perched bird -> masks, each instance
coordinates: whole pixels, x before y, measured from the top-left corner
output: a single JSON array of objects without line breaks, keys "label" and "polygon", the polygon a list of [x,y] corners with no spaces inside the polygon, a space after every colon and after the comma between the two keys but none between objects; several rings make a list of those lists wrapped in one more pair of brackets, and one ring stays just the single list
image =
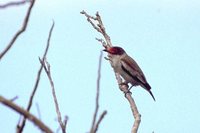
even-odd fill
[{"label": "perched bird", "polygon": [[106,49],[102,50],[108,53],[109,60],[111,61],[111,64],[114,69],[115,72],[121,75],[125,81],[124,84],[128,84],[129,82],[132,86],[136,86],[139,85],[149,92],[152,97],[154,100],[155,102],[155,99],[151,91],[151,87],[148,83],[145,77],[145,76],[140,68],[136,62],[125,52],[123,48],[115,46],[111,47],[106,47]]}]

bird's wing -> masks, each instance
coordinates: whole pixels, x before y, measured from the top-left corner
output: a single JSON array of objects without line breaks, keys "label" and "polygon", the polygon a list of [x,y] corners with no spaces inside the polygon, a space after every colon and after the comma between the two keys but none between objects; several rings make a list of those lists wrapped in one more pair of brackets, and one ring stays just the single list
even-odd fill
[{"label": "bird's wing", "polygon": [[126,59],[121,59],[122,69],[131,77],[136,81],[140,83],[150,94],[154,100],[155,102],[155,99],[151,91],[151,87],[146,80],[146,79],[142,71],[138,65],[131,57],[127,56]]},{"label": "bird's wing", "polygon": [[147,82],[145,77],[142,71],[138,65],[131,57],[128,56],[126,57],[122,59],[121,58],[122,70],[123,68],[125,72],[126,70],[126,73],[137,81],[140,82],[145,85]]}]

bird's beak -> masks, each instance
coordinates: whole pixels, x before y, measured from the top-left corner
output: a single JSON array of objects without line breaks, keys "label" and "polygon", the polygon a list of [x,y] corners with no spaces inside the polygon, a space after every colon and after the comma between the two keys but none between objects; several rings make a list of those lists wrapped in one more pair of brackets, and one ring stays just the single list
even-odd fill
[{"label": "bird's beak", "polygon": [[103,51],[108,52],[107,49],[103,49]]}]

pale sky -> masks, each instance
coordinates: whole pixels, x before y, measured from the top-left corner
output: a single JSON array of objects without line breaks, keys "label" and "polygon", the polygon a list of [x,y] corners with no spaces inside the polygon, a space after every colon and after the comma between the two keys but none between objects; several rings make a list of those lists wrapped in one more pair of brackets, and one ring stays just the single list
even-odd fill
[{"label": "pale sky", "polygon": [[[200,91],[199,87],[200,79],[200,7],[200,2],[197,0],[164,0],[160,1],[156,0],[125,0],[121,1],[107,0],[99,0],[95,1],[91,0],[56,0],[58,1],[37,0],[33,8],[27,30],[18,39],[11,50],[5,55],[0,64],[0,95],[8,98],[19,97],[15,102],[25,108],[35,82],[36,77],[40,64],[38,60],[38,56],[42,56],[45,48],[49,30],[54,19],[55,25],[51,40],[49,52],[47,56],[48,60],[51,65],[52,76],[55,86],[62,115],[68,115],[69,119],[68,123],[67,132],[72,133],[84,133],[89,131],[92,121],[95,103],[96,84],[98,60],[100,52],[103,48],[95,39],[95,37],[102,38],[102,36],[93,29],[84,16],[79,13],[84,10],[93,15],[99,11],[107,31],[111,38],[113,44],[123,47],[129,55],[134,58],[142,69],[152,89],[156,102],[153,101],[151,97],[145,90],[140,87],[133,87],[132,93],[142,117],[139,133],[153,132],[158,133],[196,133],[200,132],[200,117],[199,113]],[[133,117],[128,103],[123,94],[119,89],[112,69],[108,61],[103,60],[102,65],[102,72],[100,96],[100,113],[104,110],[108,111],[99,128],[98,133],[107,133],[111,132],[120,133],[130,133],[133,122]],[[38,116],[37,110],[35,104],[38,103],[40,107],[42,119],[53,131],[56,131],[58,124],[50,86],[45,73],[43,72],[31,111],[34,115]],[[13,35],[21,25],[28,5],[0,10],[0,52],[6,46]],[[0,130],[4,133],[10,133],[15,132],[16,125],[19,119],[19,114],[0,104]],[[40,132],[32,123],[28,122],[23,133]],[[5,0],[0,3],[7,2]]]}]

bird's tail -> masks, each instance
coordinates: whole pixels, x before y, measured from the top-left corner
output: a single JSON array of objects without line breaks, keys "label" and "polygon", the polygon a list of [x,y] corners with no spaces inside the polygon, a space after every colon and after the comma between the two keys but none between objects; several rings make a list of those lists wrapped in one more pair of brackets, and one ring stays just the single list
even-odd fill
[{"label": "bird's tail", "polygon": [[149,92],[152,97],[154,101],[156,101],[154,96],[152,92],[151,91],[151,86],[147,83],[144,85],[146,90]]},{"label": "bird's tail", "polygon": [[156,101],[154,95],[153,94],[150,90],[148,91],[152,97],[154,101]]}]

